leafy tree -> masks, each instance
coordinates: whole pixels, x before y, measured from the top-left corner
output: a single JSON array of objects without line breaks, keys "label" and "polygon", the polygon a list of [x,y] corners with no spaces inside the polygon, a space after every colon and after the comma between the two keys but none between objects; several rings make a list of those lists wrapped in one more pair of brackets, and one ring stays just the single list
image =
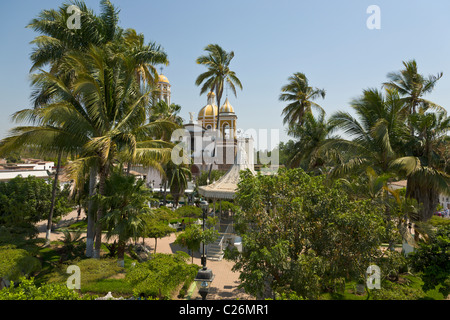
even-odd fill
[{"label": "leafy tree", "polygon": [[30,255],[27,251],[23,249],[19,249],[12,245],[0,246],[0,292],[1,288],[2,280],[13,281],[17,282],[21,278],[25,276],[31,276],[40,271],[41,269],[41,265],[40,261],[36,258]]},{"label": "leafy tree", "polygon": [[[353,200],[346,196],[339,183],[335,182],[330,185],[323,176],[310,177],[300,169],[280,170],[273,176],[254,176],[249,172],[242,173],[236,197],[237,204],[243,209],[236,215],[235,229],[242,235],[244,251],[234,256],[235,265],[232,270],[241,270],[242,287],[248,292],[259,297],[265,297],[294,291],[297,295],[307,298],[317,297],[318,292],[334,287],[336,279],[363,279],[368,266],[374,264],[381,265],[395,257],[395,253],[389,252],[383,253],[379,247],[385,233],[385,224],[383,220],[383,208],[369,201]],[[307,264],[306,274],[314,274],[314,278],[308,278],[298,275],[299,270],[303,270]]]},{"label": "leafy tree", "polygon": [[[37,222],[47,218],[51,204],[52,194],[52,188],[51,184],[47,184],[45,180],[37,178],[33,176],[26,177],[28,178],[17,177],[7,182],[0,182],[0,221],[4,226],[13,230],[23,229],[30,237],[36,233],[34,225]],[[72,208],[71,204],[68,198],[68,189],[61,190],[58,186],[55,197],[56,197],[54,213],[54,217],[60,217],[70,212]]]},{"label": "leafy tree", "polygon": [[189,225],[184,232],[180,233],[176,238],[175,243],[187,248],[191,251],[191,258],[193,264],[193,259],[194,251],[198,251],[202,243],[206,245],[214,242],[217,238],[218,234],[217,230],[210,228],[203,231],[201,225]]},{"label": "leafy tree", "polygon": [[444,226],[439,228],[430,238],[427,242],[421,242],[418,249],[408,255],[408,259],[414,271],[421,272],[422,281],[424,281],[423,290],[426,291],[433,289],[439,286],[439,290],[446,298],[450,292],[450,262],[449,258],[450,254],[450,226]]}]

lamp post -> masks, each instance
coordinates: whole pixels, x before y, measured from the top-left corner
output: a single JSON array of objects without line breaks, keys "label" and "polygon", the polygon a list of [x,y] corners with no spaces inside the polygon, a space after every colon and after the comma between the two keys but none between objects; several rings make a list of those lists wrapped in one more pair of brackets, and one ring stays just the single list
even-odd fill
[{"label": "lamp post", "polygon": [[[211,269],[207,269],[206,264],[205,245],[204,240],[202,244],[203,246],[202,255],[201,259],[202,269],[199,270],[195,279],[194,280],[199,286],[199,293],[204,301],[205,300],[210,288],[210,286],[214,278],[214,274],[213,274]],[[203,218],[203,232],[205,229],[205,219],[208,207],[208,205],[202,204]]]}]

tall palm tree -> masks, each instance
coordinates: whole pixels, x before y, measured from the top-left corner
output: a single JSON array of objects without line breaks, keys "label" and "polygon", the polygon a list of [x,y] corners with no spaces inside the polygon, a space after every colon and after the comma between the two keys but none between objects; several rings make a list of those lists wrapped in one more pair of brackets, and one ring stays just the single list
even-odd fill
[{"label": "tall palm tree", "polygon": [[362,172],[369,166],[373,168],[377,174],[381,174],[391,172],[390,163],[398,157],[398,146],[403,144],[408,134],[407,129],[404,124],[405,116],[400,112],[403,107],[403,103],[396,90],[385,90],[385,94],[376,89],[364,90],[363,95],[352,101],[351,106],[356,113],[359,119],[355,118],[347,112],[339,111],[332,115],[330,119],[330,123],[337,128],[343,130],[344,134],[348,135],[351,140],[343,139],[330,139],[323,148],[339,150],[342,155],[341,159],[337,159],[342,162],[334,167],[333,171],[333,175],[339,175],[351,172],[351,173]]},{"label": "tall palm tree", "polygon": [[[198,76],[195,82],[197,86],[201,85],[200,94],[203,94],[211,91],[215,92],[218,109],[220,108],[222,95],[226,84],[231,89],[235,96],[237,95],[236,91],[236,87],[243,89],[241,81],[239,80],[234,71],[230,70],[230,65],[231,61],[234,57],[234,51],[227,52],[220,46],[217,44],[210,44],[203,49],[208,53],[197,58],[197,64],[205,65],[208,70]],[[217,113],[216,128],[220,134],[219,123],[220,125],[220,113]],[[215,157],[216,151],[216,141],[212,156]],[[210,177],[213,164],[211,163],[209,174]]]},{"label": "tall palm tree", "polygon": [[[87,53],[73,53],[67,55],[60,67],[72,70],[75,77],[71,83],[65,83],[60,77],[44,71],[34,77],[34,81],[53,90],[53,94],[59,98],[42,108],[27,111],[35,117],[40,117],[42,126],[51,125],[65,134],[67,145],[74,144],[81,147],[78,158],[68,166],[76,183],[80,182],[89,171],[89,167],[96,167],[99,179],[98,192],[100,196],[104,195],[106,178],[113,164],[116,155],[122,152],[128,152],[140,163],[151,166],[155,163],[163,163],[169,159],[171,149],[165,141],[159,141],[153,138],[162,135],[162,129],[172,123],[163,120],[151,123],[147,121],[149,92],[141,92],[135,76],[135,67],[127,57],[112,55],[107,48],[92,47]],[[101,241],[102,225],[97,223],[96,232],[97,240],[95,244],[94,257],[99,257]],[[97,214],[97,222],[101,221],[103,210],[100,205]],[[144,136],[149,137],[145,141]]]},{"label": "tall palm tree", "polygon": [[324,111],[321,106],[314,102],[317,98],[325,98],[326,90],[311,87],[305,74],[298,72],[288,78],[289,83],[281,88],[282,93],[280,95],[279,100],[290,102],[283,110],[282,115],[284,116],[283,120],[283,124],[293,125],[297,123],[301,125],[304,120],[304,114],[312,112],[312,107],[320,111]]},{"label": "tall palm tree", "polygon": [[[418,72],[417,62],[414,59],[409,61],[403,61],[404,69],[397,72],[390,72],[387,76],[390,81],[383,84],[386,88],[394,89],[397,90],[401,97],[404,104],[403,112],[408,115],[417,113],[419,108],[425,109],[432,108],[442,110],[444,109],[442,107],[422,97],[432,92],[435,87],[438,80],[443,76],[442,72],[435,75],[424,76]],[[410,124],[410,130],[412,130],[412,126]]]},{"label": "tall palm tree", "polygon": [[405,156],[397,159],[392,162],[391,167],[407,175],[407,196],[416,199],[418,203],[422,205],[420,212],[420,220],[423,221],[430,219],[436,209],[439,199],[439,193],[450,195],[450,175],[445,165],[445,154],[440,153],[438,147],[443,141],[448,140],[448,133],[450,129],[450,119],[445,112],[418,113],[410,115],[410,123],[417,134],[410,138],[414,141]]},{"label": "tall palm tree", "polygon": [[[102,0],[100,3],[101,11],[100,15],[96,15],[87,7],[83,1],[71,1],[81,9],[81,30],[70,30],[66,25],[68,18],[67,7],[71,4],[64,4],[57,10],[43,10],[36,19],[32,20],[28,27],[42,34],[35,38],[32,43],[36,46],[31,56],[33,64],[31,71],[35,71],[45,66],[50,66],[50,74],[57,75],[67,88],[72,88],[75,77],[74,69],[68,68],[62,68],[61,66],[68,55],[74,53],[87,53],[92,46],[101,47],[109,47],[115,56],[127,56],[128,64],[134,68],[136,80],[150,85],[157,74],[153,64],[168,64],[167,56],[160,46],[153,43],[145,44],[143,35],[129,29],[124,32],[118,25],[119,17],[119,11],[113,6],[109,0]],[[36,108],[53,102],[54,93],[60,89],[47,82],[45,87],[44,82],[32,93]],[[90,196],[92,196],[97,178],[96,172],[100,167],[96,161],[90,161],[91,169],[89,175],[91,180],[90,186]],[[87,255],[90,255],[90,241],[93,236],[92,221],[93,213],[88,211],[88,220]],[[85,131],[86,137],[91,137],[96,134],[91,131]],[[78,133],[83,135],[83,127]],[[91,202],[89,208],[93,207]]]},{"label": "tall palm tree", "polygon": [[[73,1],[61,5],[58,9],[42,10],[37,17],[30,22],[27,27],[41,34],[31,42],[35,47],[30,57],[33,64],[32,65],[31,71],[35,71],[49,65],[51,73],[57,73],[59,64],[68,51],[87,51],[91,45],[102,46],[121,37],[123,30],[118,26],[119,16],[119,10],[113,6],[109,0],[100,0],[100,6],[101,11],[100,15],[95,15],[92,10],[87,7],[84,1]],[[77,30],[69,29],[66,25],[70,15],[66,10],[71,4],[75,4],[80,10],[81,28]]]}]

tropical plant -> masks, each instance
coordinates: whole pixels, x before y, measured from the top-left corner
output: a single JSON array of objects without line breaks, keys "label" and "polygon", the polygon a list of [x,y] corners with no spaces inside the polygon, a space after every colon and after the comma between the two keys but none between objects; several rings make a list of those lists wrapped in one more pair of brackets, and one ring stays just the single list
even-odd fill
[{"label": "tropical plant", "polygon": [[423,98],[424,95],[431,93],[439,79],[443,76],[442,72],[437,74],[436,76],[430,75],[426,77],[418,73],[418,68],[415,60],[408,61],[403,61],[404,69],[398,72],[390,72],[387,76],[390,81],[383,84],[385,87],[396,90],[402,98],[401,100],[404,105],[403,112],[409,115],[414,114],[418,111],[418,108],[428,109],[429,107],[442,109],[440,106],[430,101]]},{"label": "tropical plant", "polygon": [[107,232],[106,234],[108,239],[117,237],[118,249],[117,247],[119,265],[123,267],[126,244],[130,238],[136,240],[144,234],[145,228],[145,216],[150,214],[150,209],[148,205],[151,195],[150,191],[146,188],[143,180],[136,180],[134,176],[125,176],[119,172],[113,172],[110,177],[106,180],[104,198],[100,199],[100,205],[104,206],[105,214],[100,221],[100,224],[104,225]]},{"label": "tropical plant", "polygon": [[175,207],[178,207],[179,199],[182,195],[183,196],[188,184],[188,181],[192,178],[192,174],[190,170],[186,165],[182,163],[178,165],[170,161],[166,164],[165,172],[168,182],[168,186],[170,189],[170,193],[173,195]]},{"label": "tropical plant", "polygon": [[[330,185],[323,176],[310,176],[300,169],[280,169],[277,175],[265,176],[261,175],[253,176],[249,171],[242,172],[235,200],[242,209],[235,216],[235,230],[242,235],[243,252],[233,257],[235,264],[232,270],[240,270],[241,287],[258,297],[273,297],[273,293],[289,293],[291,289],[298,295],[304,298],[315,298],[319,292],[334,287],[336,279],[343,278],[357,280],[363,278],[368,265],[381,263],[385,260],[390,260],[395,254],[385,253],[379,248],[385,233],[384,213],[381,206],[374,204],[369,200],[352,200],[343,192],[340,183],[336,182]],[[298,275],[307,263],[306,276]]]},{"label": "tropical plant", "polygon": [[407,196],[416,199],[422,206],[419,221],[426,221],[431,218],[439,202],[439,193],[446,194],[450,194],[450,177],[449,172],[446,172],[445,159],[446,154],[439,152],[438,147],[444,143],[448,142],[448,133],[450,129],[450,118],[443,112],[431,112],[427,113],[418,113],[410,115],[410,123],[417,134],[410,137],[409,150],[405,151],[405,156],[392,161],[391,167],[406,175],[407,179]]},{"label": "tropical plant", "polygon": [[[197,86],[201,85],[200,94],[203,94],[211,91],[215,92],[218,109],[221,105],[221,100],[224,90],[225,84],[229,87],[236,97],[236,86],[242,90],[243,87],[241,82],[234,71],[230,70],[230,65],[231,61],[234,57],[234,51],[226,52],[219,44],[210,44],[205,47],[206,54],[197,58],[196,62],[198,64],[206,66],[208,70],[198,76],[195,82]],[[216,128],[219,129],[220,117],[220,113],[217,113]],[[216,156],[216,144],[213,151],[212,157]],[[211,162],[210,173],[212,169],[212,164]]]},{"label": "tropical plant", "polygon": [[403,104],[397,92],[393,90],[386,90],[384,95],[381,91],[374,89],[368,89],[363,92],[362,96],[352,101],[351,106],[356,113],[359,119],[355,118],[347,112],[339,111],[332,115],[329,121],[332,126],[338,129],[342,129],[351,140],[343,139],[330,139],[324,145],[324,149],[336,150],[338,156],[334,157],[337,163],[332,172],[336,176],[352,173],[363,172],[369,165],[379,174],[391,172],[390,163],[398,157],[399,148],[403,145],[408,135],[407,130],[404,124],[405,116],[400,112],[403,108]]},{"label": "tropical plant", "polygon": [[281,101],[289,102],[289,104],[283,109],[282,116],[284,116],[283,120],[283,124],[287,124],[290,126],[296,124],[303,124],[305,113],[312,113],[312,107],[320,111],[324,111],[321,106],[313,101],[320,97],[325,99],[325,90],[311,87],[305,74],[297,72],[288,78],[289,83],[282,87],[279,99]]},{"label": "tropical plant", "polygon": [[[35,127],[23,127],[12,133],[23,140],[15,139],[16,146],[23,144],[31,145],[47,134],[46,146],[52,145],[67,148],[74,145],[75,154],[82,157],[71,165],[77,167],[84,163],[84,168],[92,170],[77,170],[76,183],[87,177],[91,180],[90,195],[93,196],[96,173],[100,175],[99,192],[102,192],[105,177],[109,167],[108,161],[118,152],[126,153],[134,161],[142,161],[150,165],[159,165],[162,157],[155,156],[155,151],[161,155],[160,145],[155,148],[155,137],[161,136],[150,129],[141,121],[140,129],[136,128],[136,117],[148,113],[148,108],[143,107],[152,93],[152,88],[146,93],[140,92],[141,81],[151,87],[151,81],[157,74],[152,64],[167,64],[167,56],[158,45],[151,43],[145,46],[143,36],[130,29],[124,32],[118,25],[118,11],[109,1],[103,0],[101,4],[102,13],[98,17],[81,2],[75,2],[81,11],[81,29],[76,31],[66,28],[67,16],[67,3],[57,10],[45,10],[27,26],[41,33],[33,42],[37,46],[32,55],[33,71],[45,66],[50,65],[50,72],[40,70],[40,74],[33,76],[33,83],[37,88],[33,94],[35,109],[46,109],[35,114],[29,110],[19,113],[18,117],[36,120]],[[89,224],[87,241],[92,243],[93,232],[92,228],[93,212],[88,212]],[[132,150],[111,145],[111,135],[115,144],[121,139],[127,140]],[[121,123],[121,136],[117,131],[108,130],[114,125]],[[161,121],[152,127],[167,128],[167,122]],[[142,153],[135,150],[139,140]],[[96,244],[95,255],[99,253],[100,244]],[[146,158],[143,154],[153,154]],[[109,131],[109,138],[104,134]],[[94,206],[90,202],[89,209]],[[43,150],[42,144],[37,144]],[[101,232],[97,229],[97,235]]]},{"label": "tropical plant", "polygon": [[304,170],[311,171],[315,171],[318,173],[323,170],[330,157],[323,150],[322,146],[326,143],[328,139],[336,139],[337,137],[330,136],[336,128],[332,124],[326,121],[325,116],[325,112],[321,112],[317,119],[312,113],[308,112],[303,117],[303,123],[301,124],[295,123],[289,127],[288,134],[292,137],[296,139],[296,141],[292,148],[290,156],[288,160],[288,166],[292,168],[301,166]]}]

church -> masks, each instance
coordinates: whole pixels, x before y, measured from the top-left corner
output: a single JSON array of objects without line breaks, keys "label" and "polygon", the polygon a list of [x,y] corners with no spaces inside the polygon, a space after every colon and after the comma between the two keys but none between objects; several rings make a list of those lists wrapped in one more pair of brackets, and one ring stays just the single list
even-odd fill
[{"label": "church", "polygon": [[[222,106],[217,106],[216,97],[215,92],[208,92],[206,104],[199,109],[198,113],[190,112],[190,120],[183,125],[188,137],[187,148],[191,153],[192,161],[190,168],[193,178],[199,177],[202,172],[209,171],[212,163],[212,170],[229,171],[236,162],[238,155],[238,149],[243,148],[245,156],[245,161],[251,165],[252,171],[254,162],[253,139],[249,138],[239,137],[237,127],[237,116],[234,108],[226,97]],[[158,99],[164,101],[170,106],[171,100],[171,85],[167,77],[161,73],[158,82],[159,95]],[[155,189],[163,188],[162,181],[160,174],[151,168],[146,176],[147,183]],[[214,148],[216,153],[214,158],[212,157]]]}]

